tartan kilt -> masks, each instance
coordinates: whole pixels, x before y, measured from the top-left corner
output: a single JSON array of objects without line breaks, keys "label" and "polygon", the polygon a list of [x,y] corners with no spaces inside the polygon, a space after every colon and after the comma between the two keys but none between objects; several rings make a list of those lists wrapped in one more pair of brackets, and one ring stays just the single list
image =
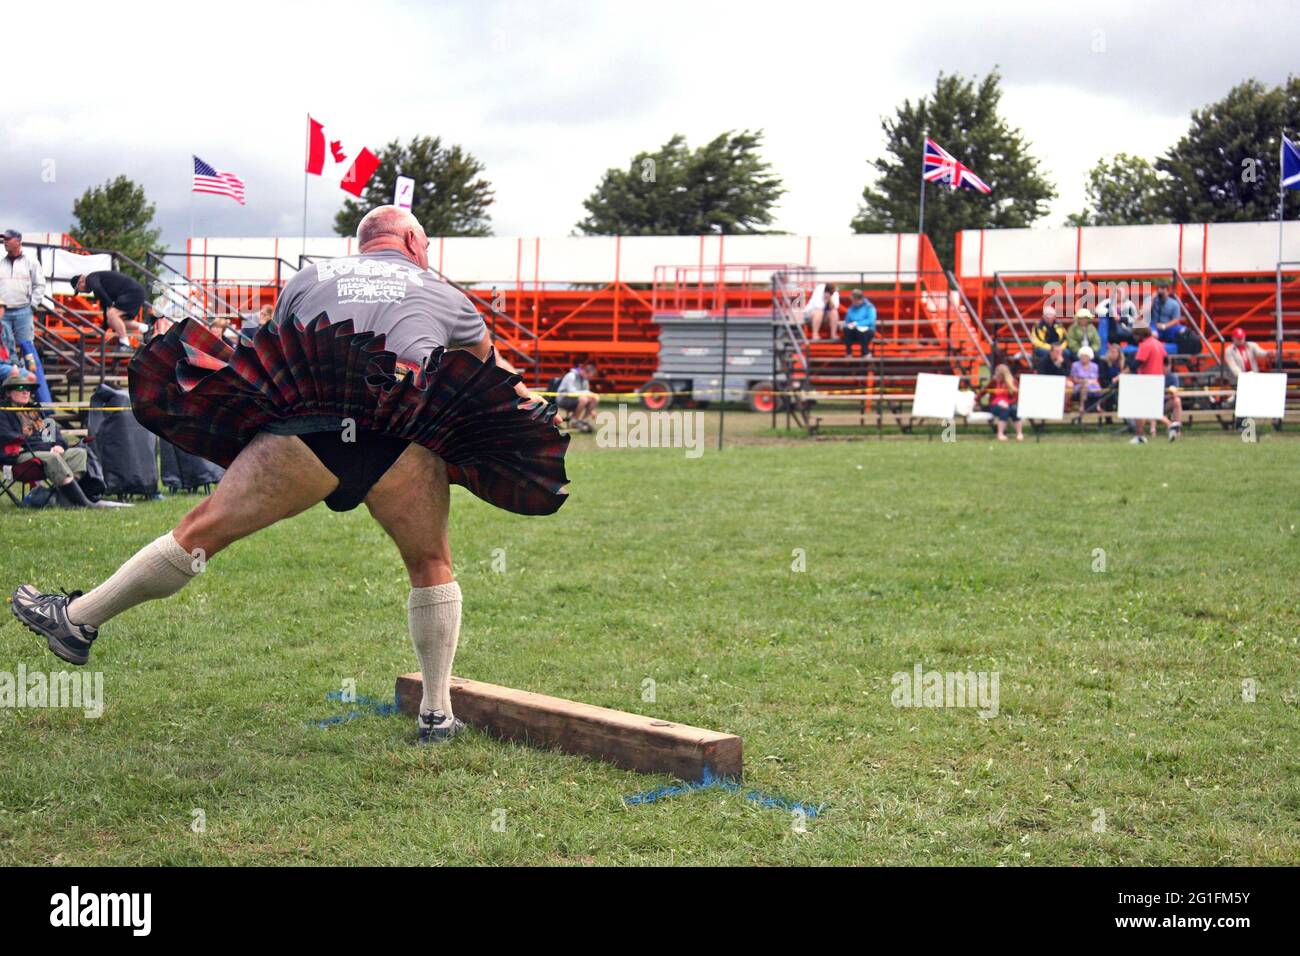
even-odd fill
[{"label": "tartan kilt", "polygon": [[278,325],[268,324],[233,348],[201,323],[188,318],[137,351],[127,370],[133,412],[143,426],[180,448],[226,467],[267,424],[308,415],[332,415],[354,420],[355,428],[416,442],[444,459],[450,483],[460,484],[485,501],[515,513],[533,515],[554,514],[567,498],[564,457],[569,439],[555,427],[553,405],[525,409],[514,388],[521,378],[462,350],[434,349],[421,370],[399,372],[396,355],[384,349],[383,334],[356,333],[350,320],[333,323],[323,313],[305,325],[296,316]]}]

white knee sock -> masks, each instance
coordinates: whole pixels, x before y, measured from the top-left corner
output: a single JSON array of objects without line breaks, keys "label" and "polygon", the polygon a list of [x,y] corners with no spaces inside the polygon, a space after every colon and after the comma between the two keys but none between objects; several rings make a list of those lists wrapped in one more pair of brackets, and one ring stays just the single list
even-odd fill
[{"label": "white knee sock", "polygon": [[450,680],[453,662],[457,647],[461,620],[462,597],[458,582],[411,589],[408,601],[408,624],[423,676],[422,713],[442,710],[449,719],[453,716],[450,697]]},{"label": "white knee sock", "polygon": [[73,622],[97,627],[122,612],[145,601],[167,597],[179,591],[197,573],[193,567],[193,558],[169,532],[141,549],[119,568],[108,580],[84,595],[73,600],[68,607],[68,617]]}]

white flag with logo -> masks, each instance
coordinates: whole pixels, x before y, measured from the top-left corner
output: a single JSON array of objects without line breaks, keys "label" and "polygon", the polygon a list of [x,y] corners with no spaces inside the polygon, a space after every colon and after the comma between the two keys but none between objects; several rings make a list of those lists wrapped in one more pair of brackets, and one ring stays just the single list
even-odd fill
[{"label": "white flag with logo", "polygon": [[413,178],[398,175],[396,182],[394,200],[394,205],[407,210],[412,209],[415,182]]}]

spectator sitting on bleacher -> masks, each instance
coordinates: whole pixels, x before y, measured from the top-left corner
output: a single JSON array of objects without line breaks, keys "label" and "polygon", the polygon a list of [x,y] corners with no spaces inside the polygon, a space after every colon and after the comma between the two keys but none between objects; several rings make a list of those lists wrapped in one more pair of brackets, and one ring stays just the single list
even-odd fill
[{"label": "spectator sitting on bleacher", "polygon": [[[1172,406],[1173,418],[1162,416],[1160,420],[1166,425],[1170,443],[1178,439],[1181,428],[1182,407],[1178,389],[1179,381],[1177,375],[1165,371],[1168,354],[1162,343],[1153,335],[1149,322],[1140,318],[1134,325],[1133,329],[1138,345],[1136,356],[1136,371],[1140,374],[1161,376],[1165,386],[1167,402]],[[1146,443],[1143,420],[1136,422],[1136,434],[1130,443],[1137,444]],[[1157,429],[1156,420],[1149,421],[1151,438],[1155,437]]]},{"label": "spectator sitting on bleacher", "polygon": [[1034,366],[1035,374],[1044,375],[1056,375],[1068,377],[1070,373],[1070,365],[1065,356],[1065,343],[1061,341],[1052,344],[1046,353],[1039,357]]},{"label": "spectator sitting on bleacher", "polygon": [[578,363],[569,370],[561,380],[557,388],[556,403],[560,409],[567,413],[566,417],[570,426],[580,431],[589,432],[593,430],[591,422],[594,411],[598,404],[598,398],[590,388],[590,381],[597,373],[597,364],[589,359]]},{"label": "spectator sitting on bleacher", "polygon": [[1014,421],[1017,441],[1023,441],[1023,424],[1018,415],[1018,387],[1007,365],[999,364],[995,368],[992,378],[980,389],[977,398],[987,394],[991,397],[989,411],[996,418],[997,440],[1006,441],[1006,424],[1008,420]]},{"label": "spectator sitting on bleacher", "polygon": [[1225,348],[1223,356],[1225,371],[1230,384],[1235,388],[1240,374],[1244,372],[1260,372],[1269,355],[1262,347],[1255,343],[1248,342],[1244,328],[1236,328],[1232,336],[1233,342]]},{"label": "spectator sitting on bleacher", "polygon": [[1117,403],[1118,378],[1125,368],[1126,362],[1124,354],[1118,342],[1112,340],[1107,347],[1101,359],[1098,360],[1098,381],[1102,391],[1102,396],[1098,403],[1099,407],[1109,411],[1115,410]]},{"label": "spectator sitting on bleacher", "polygon": [[851,298],[851,303],[844,318],[844,340],[846,357],[852,357],[854,343],[859,344],[862,357],[866,357],[869,353],[877,322],[877,311],[873,303],[865,297],[861,290],[853,290]]},{"label": "spectator sitting on bleacher", "polygon": [[1172,348],[1167,348],[1168,352],[1176,351],[1178,336],[1183,328],[1181,320],[1182,306],[1178,299],[1170,294],[1168,283],[1162,283],[1157,287],[1156,296],[1151,302],[1149,321],[1159,340]]},{"label": "spectator sitting on bleacher", "polygon": [[1072,323],[1067,335],[1067,359],[1077,357],[1081,349],[1086,346],[1092,350],[1094,356],[1101,347],[1100,337],[1096,327],[1092,324],[1094,317],[1093,313],[1087,308],[1080,308],[1076,312]]},{"label": "spectator sitting on bleacher", "polygon": [[212,332],[218,335],[229,345],[233,347],[238,345],[239,336],[238,331],[234,329],[230,320],[225,317],[216,317],[212,322],[210,327]]},{"label": "spectator sitting on bleacher", "polygon": [[839,313],[840,299],[838,290],[832,282],[816,286],[807,306],[805,307],[804,314],[811,327],[811,341],[818,341],[823,320],[829,320],[830,338],[834,339],[839,338],[839,330],[840,320]]},{"label": "spectator sitting on bleacher", "polygon": [[1067,336],[1065,329],[1057,320],[1057,312],[1053,306],[1048,305],[1043,307],[1042,316],[1031,331],[1031,342],[1033,349],[1033,355],[1035,366],[1043,356],[1048,353],[1053,345],[1058,343],[1064,346]]},{"label": "spectator sitting on bleacher", "polygon": [[239,331],[251,338],[259,328],[266,325],[272,320],[274,313],[274,307],[270,304],[261,306],[258,312],[243,315]]},{"label": "spectator sitting on bleacher", "polygon": [[8,378],[15,368],[10,359],[10,354],[6,343],[2,337],[0,337],[0,383]]},{"label": "spectator sitting on bleacher", "polygon": [[1111,341],[1130,345],[1133,341],[1132,326],[1138,315],[1138,309],[1129,296],[1127,284],[1119,283],[1114,286],[1112,295],[1102,300],[1097,306],[1099,349],[1102,354],[1106,352]]},{"label": "spectator sitting on bleacher", "polygon": [[69,446],[57,425],[33,398],[39,384],[35,374],[25,369],[13,369],[3,382],[2,393],[4,406],[22,406],[19,411],[0,410],[0,455],[17,465],[36,457],[43,464],[46,477],[54,486],[61,505],[65,507],[93,507],[76,480],[85,474],[87,466],[87,450],[79,446]]},{"label": "spectator sitting on bleacher", "polygon": [[1100,383],[1100,367],[1093,361],[1094,355],[1093,350],[1085,344],[1078,351],[1078,356],[1069,369],[1070,395],[1078,402],[1081,412],[1095,411],[1102,391]]},{"label": "spectator sitting on bleacher", "polygon": [[82,275],[75,275],[69,281],[78,294],[92,294],[103,311],[103,319],[106,326],[111,327],[125,350],[132,347],[128,333],[127,322],[131,322],[137,331],[143,332],[147,329],[137,319],[146,302],[146,290],[139,282],[120,272],[106,270]]}]

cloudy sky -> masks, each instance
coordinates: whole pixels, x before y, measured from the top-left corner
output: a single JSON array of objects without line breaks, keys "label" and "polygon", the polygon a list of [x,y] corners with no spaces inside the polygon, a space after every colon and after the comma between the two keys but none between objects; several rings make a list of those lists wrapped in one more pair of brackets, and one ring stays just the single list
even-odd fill
[{"label": "cloudy sky", "polygon": [[[762,128],[766,155],[789,188],[778,211],[778,227],[799,234],[844,235],[883,141],[879,120],[904,99],[926,94],[939,71],[982,74],[997,66],[1004,76],[1003,115],[1025,134],[1059,192],[1048,225],[1082,207],[1086,172],[1101,155],[1123,150],[1154,158],[1186,129],[1189,114],[1248,76],[1278,84],[1298,65],[1300,2],[1098,2],[1052,6],[1038,2],[863,4],[800,2],[510,2],[226,3],[14,3],[4,14],[7,91],[0,107],[0,227],[56,231],[69,226],[71,203],[85,188],[123,172],[145,185],[169,244],[184,242],[193,208],[196,235],[233,236],[297,235],[301,232],[305,113],[310,112],[347,145],[377,148],[392,139],[430,133],[461,144],[484,162],[497,193],[492,225],[498,235],[567,236],[601,173],[679,132],[694,146],[728,129]],[[248,205],[188,193],[191,152],[247,181]],[[343,195],[333,180],[312,178],[308,233],[327,236]],[[81,24],[79,40],[69,41],[69,23]]]}]

